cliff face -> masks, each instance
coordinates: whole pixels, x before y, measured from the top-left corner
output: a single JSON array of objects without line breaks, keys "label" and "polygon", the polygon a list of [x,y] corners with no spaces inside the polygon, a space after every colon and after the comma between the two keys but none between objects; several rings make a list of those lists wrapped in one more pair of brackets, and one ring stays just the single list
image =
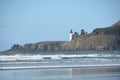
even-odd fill
[{"label": "cliff face", "polygon": [[20,45],[16,44],[12,46],[10,50],[7,51],[10,52],[38,52],[53,51],[112,51],[116,50],[120,51],[120,21],[118,21],[118,22],[109,27],[105,28],[98,28],[94,30],[93,31],[92,33],[85,35],[81,35],[76,38],[74,38],[71,42],[67,41],[49,41],[43,42],[33,43],[22,45]]},{"label": "cliff face", "polygon": [[43,42],[35,43],[31,43],[23,45],[14,44],[11,48],[10,50],[6,51],[7,52],[16,52],[20,53],[35,52],[43,52],[58,51],[73,51],[74,50],[72,46],[73,44],[69,41],[45,41]]},{"label": "cliff face", "polygon": [[46,41],[44,42],[34,43],[26,44],[22,46],[23,45],[14,44],[10,50],[8,51],[19,52],[39,52],[52,51],[62,51],[69,50],[68,45],[69,47],[69,42],[65,41]]},{"label": "cliff face", "polygon": [[90,35],[92,34],[84,36],[79,37],[76,39],[75,39],[71,42],[72,46],[72,49],[80,51],[109,51],[120,50],[120,37],[113,35]]}]

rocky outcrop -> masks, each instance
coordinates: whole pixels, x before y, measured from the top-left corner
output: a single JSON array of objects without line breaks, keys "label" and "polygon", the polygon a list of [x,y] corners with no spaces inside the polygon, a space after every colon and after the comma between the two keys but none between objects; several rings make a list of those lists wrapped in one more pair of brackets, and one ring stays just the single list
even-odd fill
[{"label": "rocky outcrop", "polygon": [[11,47],[10,51],[19,52],[43,52],[48,51],[46,52],[53,51],[63,51],[70,50],[69,45],[70,42],[64,41],[44,41],[46,42],[32,43],[26,44],[22,46],[22,45],[15,44]]}]

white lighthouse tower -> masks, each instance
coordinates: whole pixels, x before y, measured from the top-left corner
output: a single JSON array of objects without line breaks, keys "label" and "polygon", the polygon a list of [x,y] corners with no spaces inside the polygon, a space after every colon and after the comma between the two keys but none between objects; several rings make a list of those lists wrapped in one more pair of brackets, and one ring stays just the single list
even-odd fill
[{"label": "white lighthouse tower", "polygon": [[73,35],[72,29],[70,30],[70,34],[69,41],[73,40],[72,39]]}]

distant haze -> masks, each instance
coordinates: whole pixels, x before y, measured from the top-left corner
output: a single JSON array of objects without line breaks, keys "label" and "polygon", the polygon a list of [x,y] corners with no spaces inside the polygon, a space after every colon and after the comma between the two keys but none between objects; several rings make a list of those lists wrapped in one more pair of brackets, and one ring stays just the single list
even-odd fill
[{"label": "distant haze", "polygon": [[106,27],[111,25],[119,20],[120,20],[120,0],[0,0],[0,51],[2,51],[8,49],[14,44],[21,44],[37,42],[44,41],[68,41],[69,39],[69,33],[70,29],[72,29],[74,33],[74,31],[80,32],[81,29],[83,29],[89,33],[93,31],[92,30],[98,27]]}]

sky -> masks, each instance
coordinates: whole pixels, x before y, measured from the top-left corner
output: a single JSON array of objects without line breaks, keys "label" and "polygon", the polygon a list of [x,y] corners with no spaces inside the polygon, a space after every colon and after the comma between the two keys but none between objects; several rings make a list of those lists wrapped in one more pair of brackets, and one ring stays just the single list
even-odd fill
[{"label": "sky", "polygon": [[0,0],[0,51],[4,51],[5,50],[10,49],[13,44],[18,44],[22,45],[28,43],[32,43],[44,41],[68,41],[69,39],[69,33],[70,29],[72,29],[74,33],[75,31],[80,33],[80,30],[83,29],[89,33],[90,33],[96,28],[107,27],[113,24],[119,20],[120,20],[120,0]]}]

